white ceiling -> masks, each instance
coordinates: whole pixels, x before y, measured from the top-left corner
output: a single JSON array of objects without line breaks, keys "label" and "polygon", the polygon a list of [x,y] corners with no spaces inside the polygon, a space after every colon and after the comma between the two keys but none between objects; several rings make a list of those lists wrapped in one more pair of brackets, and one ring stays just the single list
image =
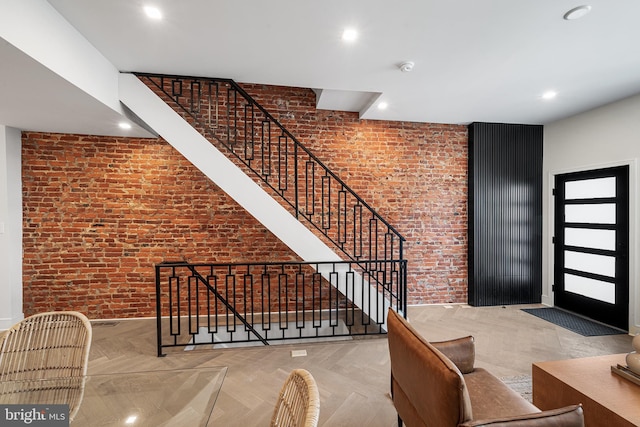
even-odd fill
[{"label": "white ceiling", "polygon": [[[636,0],[273,0],[148,0],[165,14],[161,21],[150,21],[143,13],[144,0],[48,0],[51,5],[119,70],[227,78],[235,81],[312,88],[318,93],[319,108],[359,111],[362,118],[373,119],[466,124],[474,121],[537,124],[548,123],[640,92],[640,1]],[[0,104],[0,123],[24,129],[37,129],[58,124],[49,130],[108,134],[117,114],[91,97],[68,88],[68,83],[0,39]],[[566,11],[581,4],[591,4],[592,12],[578,21],[563,20]],[[340,39],[345,27],[356,28],[360,37],[349,45]],[[410,73],[402,73],[397,66],[404,61],[414,61],[415,67]],[[559,96],[549,102],[540,98],[546,90],[556,90]],[[376,107],[376,102],[385,101],[389,106],[384,112]],[[17,87],[22,87],[21,95],[8,96]]]}]

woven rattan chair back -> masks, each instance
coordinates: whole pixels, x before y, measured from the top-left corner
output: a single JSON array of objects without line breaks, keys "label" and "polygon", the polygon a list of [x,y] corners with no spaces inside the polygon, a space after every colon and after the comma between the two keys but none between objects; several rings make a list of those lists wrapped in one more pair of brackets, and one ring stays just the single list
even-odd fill
[{"label": "woven rattan chair back", "polygon": [[312,375],[307,371],[303,369],[295,369],[290,373],[281,390],[275,407],[271,421],[271,427],[315,427],[318,423],[320,403],[318,389],[315,381]]},{"label": "woven rattan chair back", "polygon": [[[5,403],[69,404],[71,420],[75,416],[82,400],[92,334],[91,323],[82,313],[70,311],[39,313],[24,319],[0,336],[0,400]],[[26,392],[33,402],[21,402]]]}]

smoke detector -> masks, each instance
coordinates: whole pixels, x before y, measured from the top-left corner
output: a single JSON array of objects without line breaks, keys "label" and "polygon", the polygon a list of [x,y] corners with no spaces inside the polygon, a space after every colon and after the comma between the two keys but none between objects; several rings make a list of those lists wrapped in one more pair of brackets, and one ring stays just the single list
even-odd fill
[{"label": "smoke detector", "polygon": [[564,20],[573,20],[580,19],[591,11],[591,6],[589,5],[583,5],[574,8],[570,10],[563,15]]},{"label": "smoke detector", "polygon": [[404,63],[399,64],[399,68],[401,72],[411,72],[414,67],[414,62],[408,61],[402,62]]}]

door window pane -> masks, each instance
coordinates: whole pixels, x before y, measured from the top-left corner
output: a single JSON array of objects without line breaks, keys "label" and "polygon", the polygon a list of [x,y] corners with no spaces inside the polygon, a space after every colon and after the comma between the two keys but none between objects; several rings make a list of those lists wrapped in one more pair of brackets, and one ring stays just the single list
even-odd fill
[{"label": "door window pane", "polygon": [[590,204],[566,205],[565,210],[565,222],[600,224],[615,224],[616,218],[616,205],[613,203],[606,203],[604,204]]},{"label": "door window pane", "polygon": [[565,291],[570,292],[594,299],[608,303],[615,304],[615,285],[612,283],[604,282],[596,280],[568,274],[564,274],[565,284]]},{"label": "door window pane", "polygon": [[565,245],[608,250],[615,250],[615,230],[600,230],[576,228],[565,228]]},{"label": "door window pane", "polygon": [[565,199],[569,200],[573,199],[592,198],[616,197],[616,177],[607,177],[605,178],[601,178],[576,181],[569,181],[565,183]]},{"label": "door window pane", "polygon": [[569,251],[565,251],[565,267],[570,269],[592,273],[610,277],[615,277],[615,257],[609,256],[591,254]]}]

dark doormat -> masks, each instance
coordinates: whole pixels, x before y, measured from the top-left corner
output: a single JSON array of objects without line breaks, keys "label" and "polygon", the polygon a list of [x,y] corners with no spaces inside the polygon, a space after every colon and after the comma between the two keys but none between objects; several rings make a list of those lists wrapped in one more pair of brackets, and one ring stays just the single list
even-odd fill
[{"label": "dark doormat", "polygon": [[584,336],[596,336],[622,334],[626,334],[628,332],[612,327],[608,326],[556,308],[530,308],[532,309],[521,309],[528,313]]}]

